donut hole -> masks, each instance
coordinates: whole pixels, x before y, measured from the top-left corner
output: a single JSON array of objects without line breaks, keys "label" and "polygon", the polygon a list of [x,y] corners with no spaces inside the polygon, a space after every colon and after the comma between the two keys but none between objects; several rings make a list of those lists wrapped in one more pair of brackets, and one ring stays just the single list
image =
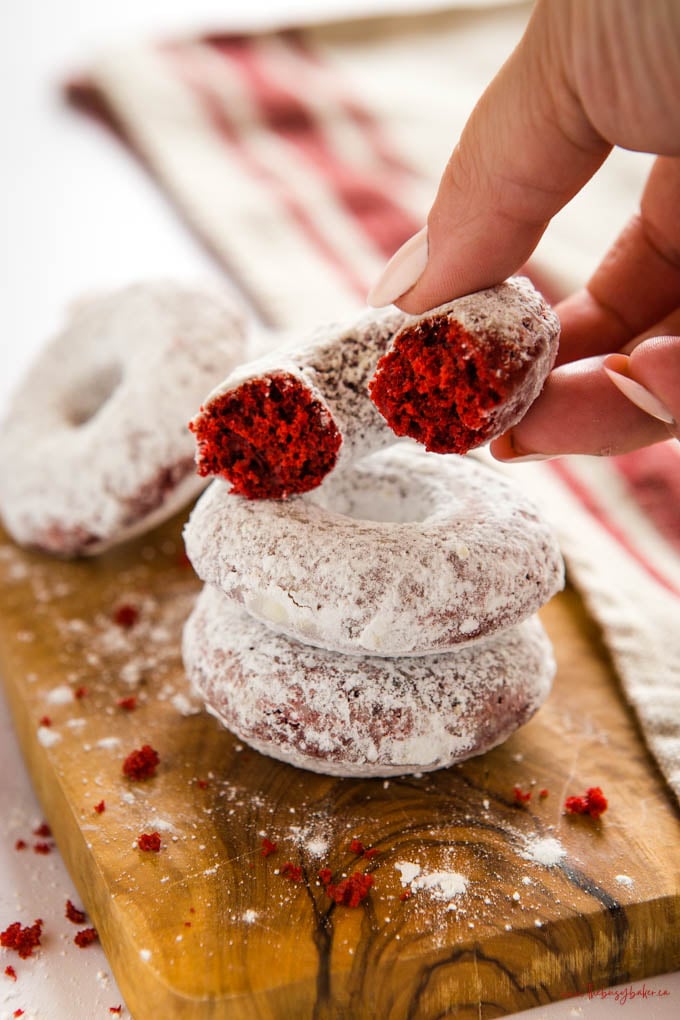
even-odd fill
[{"label": "donut hole", "polygon": [[74,427],[81,427],[93,419],[110,399],[122,381],[123,373],[120,364],[112,363],[107,365],[99,367],[95,373],[81,378],[73,388],[66,402],[68,423]]},{"label": "donut hole", "polygon": [[354,519],[379,523],[405,524],[422,522],[432,515],[434,497],[426,484],[412,490],[405,485],[403,477],[383,471],[378,474],[360,466],[351,474],[351,485],[346,480],[337,482],[332,478],[323,487],[306,498],[328,511]]}]

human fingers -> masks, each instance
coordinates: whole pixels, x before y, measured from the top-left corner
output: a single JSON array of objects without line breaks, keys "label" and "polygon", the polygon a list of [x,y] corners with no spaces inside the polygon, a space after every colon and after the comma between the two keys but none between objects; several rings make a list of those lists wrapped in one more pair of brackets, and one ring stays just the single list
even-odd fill
[{"label": "human fingers", "polygon": [[618,351],[659,322],[677,306],[680,295],[680,219],[676,213],[680,206],[680,158],[660,157],[655,161],[643,193],[639,214],[633,217],[611,248],[585,288],[556,306],[562,327],[557,365],[601,353]]},{"label": "human fingers", "polygon": [[558,367],[551,373],[541,394],[521,422],[509,432],[492,443],[490,452],[499,460],[539,459],[573,453],[605,456],[627,452],[680,434],[680,336],[652,338],[641,343],[629,357],[621,354],[593,357]]},{"label": "human fingers", "polygon": [[396,300],[405,311],[418,313],[459,295],[496,284],[517,270],[531,254],[552,216],[574,196],[599,167],[611,146],[595,131],[569,81],[567,34],[562,23],[568,5],[539,2],[519,45],[487,89],[474,110],[446,167],[425,230],[416,235],[395,255],[369,295],[369,304],[380,305]]}]

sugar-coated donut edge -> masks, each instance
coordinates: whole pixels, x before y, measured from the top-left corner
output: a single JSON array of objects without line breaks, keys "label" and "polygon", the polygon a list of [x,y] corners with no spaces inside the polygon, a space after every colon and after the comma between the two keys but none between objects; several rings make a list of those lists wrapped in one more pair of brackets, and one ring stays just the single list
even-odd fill
[{"label": "sugar-coated donut edge", "polygon": [[[295,766],[323,774],[363,778],[411,774],[445,768],[498,746],[530,718],[549,695],[555,670],[552,647],[537,617],[452,653],[404,660],[339,655],[308,647],[269,631],[209,586],[205,586],[184,628],[183,655],[189,682],[210,713],[245,743],[262,753]],[[406,736],[398,734],[398,726],[406,727]],[[305,747],[311,744],[316,753],[306,753]]]}]

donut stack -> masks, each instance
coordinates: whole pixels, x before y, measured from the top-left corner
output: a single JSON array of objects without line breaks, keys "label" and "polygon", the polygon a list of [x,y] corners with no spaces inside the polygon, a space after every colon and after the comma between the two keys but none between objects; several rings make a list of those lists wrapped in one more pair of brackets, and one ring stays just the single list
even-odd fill
[{"label": "donut stack", "polygon": [[[529,718],[547,696],[555,668],[550,645],[534,613],[563,585],[561,553],[549,528],[528,500],[502,479],[463,454],[512,426],[536,397],[555,359],[559,320],[529,281],[520,278],[460,299],[415,318],[394,309],[362,316],[351,325],[322,328],[303,348],[277,352],[238,368],[208,396],[191,426],[196,438],[199,473],[218,476],[195,508],[185,533],[188,556],[206,586],[184,632],[184,658],[190,680],[210,710],[245,742],[267,754],[309,769],[338,775],[387,776],[444,767],[497,745]],[[395,441],[395,434],[409,436],[422,444]]]},{"label": "donut stack", "polygon": [[188,556],[205,585],[184,631],[183,654],[189,679],[209,710],[245,743],[272,757],[318,772],[344,776],[385,776],[420,772],[445,767],[497,745],[528,720],[548,695],[555,669],[551,646],[535,613],[563,584],[562,561],[554,536],[527,499],[497,474],[468,457],[432,454],[406,440],[335,473],[313,492],[286,500],[249,500],[230,491],[225,481],[215,480],[197,503],[184,533]]}]

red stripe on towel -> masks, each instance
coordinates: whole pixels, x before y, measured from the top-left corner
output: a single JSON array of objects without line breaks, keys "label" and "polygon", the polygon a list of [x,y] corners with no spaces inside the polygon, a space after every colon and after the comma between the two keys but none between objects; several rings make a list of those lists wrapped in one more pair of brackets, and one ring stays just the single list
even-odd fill
[{"label": "red stripe on towel", "polygon": [[[295,148],[333,193],[337,202],[385,258],[389,256],[420,227],[409,214],[386,193],[382,155],[376,151],[374,165],[368,174],[347,160],[342,159],[328,143],[316,113],[307,105],[301,88],[296,90],[294,77],[286,88],[267,68],[267,52],[246,38],[222,37],[209,40],[215,51],[238,68],[260,110],[264,122],[274,134]],[[297,51],[290,47],[285,37],[280,37],[281,45],[289,46],[290,55],[297,60]]]},{"label": "red stripe on towel", "polygon": [[584,482],[577,477],[564,461],[554,461],[547,465],[561,480],[584,507],[622,548],[630,558],[637,562],[649,576],[671,593],[680,597],[680,590],[653,565],[633,544],[625,532],[610,516],[597,500],[597,493],[588,488]]},{"label": "red stripe on towel", "polygon": [[[213,84],[203,72],[201,65],[182,45],[164,46],[161,51],[171,63],[184,84],[189,88],[202,107],[218,137],[228,144],[253,176],[262,180],[296,223],[305,237],[316,249],[321,257],[334,269],[349,288],[360,297],[365,297],[367,285],[326,241],[303,206],[285,185],[283,181],[264,163],[256,158],[247,145],[247,138],[242,137],[236,124],[231,122],[224,105]],[[225,188],[230,183],[225,180]]]},{"label": "red stripe on towel", "polygon": [[675,440],[614,457],[612,463],[625,482],[628,490],[642,512],[656,528],[659,533],[676,551],[680,553],[680,444]]}]

